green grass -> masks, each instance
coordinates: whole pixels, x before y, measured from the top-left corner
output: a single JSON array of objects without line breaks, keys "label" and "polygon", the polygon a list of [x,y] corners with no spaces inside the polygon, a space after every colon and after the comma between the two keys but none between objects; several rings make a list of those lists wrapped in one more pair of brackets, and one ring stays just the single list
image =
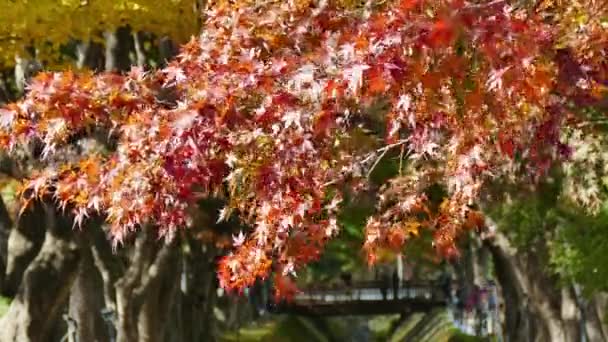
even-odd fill
[{"label": "green grass", "polygon": [[414,313],[408,317],[395,331],[391,337],[389,342],[398,342],[403,340],[407,335],[423,318],[424,314],[420,313]]},{"label": "green grass", "polygon": [[253,325],[245,327],[240,329],[236,332],[232,332],[227,334],[223,336],[221,340],[226,342],[233,341],[247,342],[250,341],[261,341],[266,338],[269,337],[276,328],[277,322],[275,321],[271,321],[266,323],[258,325]]},{"label": "green grass", "polygon": [[[394,332],[389,341],[392,342],[400,342],[406,339],[427,342],[494,342],[498,339],[494,337],[479,337],[467,335],[454,327],[447,317],[445,310],[437,310],[426,314],[418,313],[414,313],[403,322]],[[425,325],[420,327],[416,327],[419,323]],[[414,332],[417,328],[419,331]]]},{"label": "green grass", "polygon": [[314,327],[314,325],[305,318],[290,316],[284,316],[262,323],[252,324],[242,328],[237,332],[228,333],[221,337],[220,341],[225,342],[280,342],[328,342],[324,335]]},{"label": "green grass", "polygon": [[455,328],[452,328],[452,333],[448,341],[451,342],[492,342],[497,341],[497,337],[479,337],[468,335]]},{"label": "green grass", "polygon": [[[348,331],[353,328],[353,324],[368,324],[376,337],[383,341],[402,342],[406,337],[427,342],[495,342],[496,338],[484,338],[466,335],[449,323],[445,310],[437,310],[428,314],[416,313],[412,314],[399,325],[392,334],[388,337],[388,328],[396,317],[387,316],[371,318],[368,323],[354,322],[343,318],[326,320],[327,325],[321,328],[308,318],[293,316],[280,316],[268,317],[269,321],[253,323],[243,327],[237,331],[229,332],[220,338],[220,342],[328,342],[330,335],[341,340],[340,336],[347,335]],[[415,328],[426,317],[426,323],[421,330],[412,335]]]},{"label": "green grass", "polygon": [[10,299],[3,297],[0,296],[0,317],[2,317],[7,312],[10,305]]},{"label": "green grass", "polygon": [[368,327],[375,337],[375,341],[387,341],[388,339],[394,324],[395,324],[400,320],[400,315],[389,315],[375,316],[368,321]]}]

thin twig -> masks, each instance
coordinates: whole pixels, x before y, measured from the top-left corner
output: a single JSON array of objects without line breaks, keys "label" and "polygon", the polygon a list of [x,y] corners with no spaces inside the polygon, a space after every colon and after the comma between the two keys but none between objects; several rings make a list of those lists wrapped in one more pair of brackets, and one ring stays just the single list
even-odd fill
[{"label": "thin twig", "polygon": [[399,175],[402,176],[402,171],[403,159],[404,155],[405,147],[404,145],[401,145],[400,157],[399,164]]},{"label": "thin twig", "polygon": [[371,175],[371,174],[376,167],[379,163],[384,157],[389,150],[390,149],[385,149],[375,161],[371,168],[368,170],[367,177],[368,179]]},{"label": "thin twig", "polygon": [[504,0],[496,0],[486,3],[482,3],[466,5],[466,6],[462,8],[463,10],[474,9],[478,9],[492,7],[492,6],[497,5],[501,3],[505,3],[508,1]]},{"label": "thin twig", "polygon": [[589,121],[581,122],[577,124],[576,125],[577,128],[581,128],[589,126],[602,125],[606,125],[608,124],[608,120],[599,120],[595,121]]},{"label": "thin twig", "polygon": [[[367,177],[368,177],[379,162],[390,149],[401,146],[405,145],[405,143],[409,140],[405,139],[401,139],[395,143],[384,146],[368,154],[360,161],[354,164],[365,164],[380,153],[381,154],[374,162],[371,168],[368,172]],[[335,179],[330,181],[323,184],[322,186],[323,188],[337,183],[339,182],[339,179]]]},{"label": "thin twig", "polygon": [[363,160],[358,163],[363,164],[367,162],[379,153],[389,150],[396,147],[404,145],[408,140],[407,139],[403,139],[401,140],[400,140],[395,143],[384,146],[383,147],[378,149],[373,152],[369,153]]}]

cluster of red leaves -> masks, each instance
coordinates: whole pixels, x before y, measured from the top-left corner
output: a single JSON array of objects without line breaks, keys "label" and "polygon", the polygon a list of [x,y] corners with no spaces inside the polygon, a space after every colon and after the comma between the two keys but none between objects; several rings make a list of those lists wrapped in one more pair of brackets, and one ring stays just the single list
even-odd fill
[{"label": "cluster of red leaves", "polygon": [[[558,80],[551,30],[540,17],[509,7],[506,0],[479,4],[458,0],[394,0],[374,10],[344,11],[324,2],[303,5],[279,0],[233,8],[219,6],[208,11],[202,34],[183,47],[179,56],[166,68],[148,74],[137,68],[127,75],[55,73],[35,77],[24,100],[0,110],[0,145],[12,150],[33,140],[43,141],[45,157],[61,154],[62,146],[95,130],[103,130],[115,138],[117,147],[59,167],[54,164],[32,179],[23,195],[28,199],[51,196],[63,207],[74,209],[77,224],[90,215],[106,215],[115,242],[145,223],[157,226],[161,235],[171,237],[176,230],[189,224],[188,208],[203,196],[225,196],[229,204],[221,211],[221,220],[234,212],[252,227],[252,233],[235,237],[234,250],[219,263],[219,278],[223,288],[240,290],[274,270],[282,279],[318,257],[326,241],[338,232],[336,220],[341,186],[353,185],[342,181],[347,174],[357,177],[390,149],[400,147],[408,153],[407,171],[389,182],[382,191],[377,214],[367,223],[364,249],[372,262],[378,247],[400,248],[421,225],[434,230],[436,250],[447,257],[456,253],[454,241],[463,229],[479,229],[480,217],[469,209],[479,195],[485,180],[510,171],[517,153],[536,171],[544,171],[558,151],[563,100],[551,94]],[[359,150],[345,143],[353,126],[353,113],[366,116],[366,110],[379,100],[388,102],[386,146],[379,151]],[[428,209],[425,189],[434,182],[444,184],[450,195],[435,214]]]}]

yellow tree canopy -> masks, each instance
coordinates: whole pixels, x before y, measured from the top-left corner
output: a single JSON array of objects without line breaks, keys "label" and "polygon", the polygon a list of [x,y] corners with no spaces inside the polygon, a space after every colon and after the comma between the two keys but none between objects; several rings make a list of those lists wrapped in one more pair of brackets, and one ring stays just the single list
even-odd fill
[{"label": "yellow tree canopy", "polygon": [[135,31],[149,32],[159,36],[167,36],[179,43],[186,41],[199,30],[199,16],[200,10],[196,4],[202,1],[192,0],[164,0],[160,1],[149,0],[0,0],[0,67],[9,67],[15,64],[15,55],[23,55],[26,48],[36,48],[39,59],[56,60],[61,45],[73,39],[85,41],[103,39],[103,31],[113,31],[119,27],[128,25]]}]

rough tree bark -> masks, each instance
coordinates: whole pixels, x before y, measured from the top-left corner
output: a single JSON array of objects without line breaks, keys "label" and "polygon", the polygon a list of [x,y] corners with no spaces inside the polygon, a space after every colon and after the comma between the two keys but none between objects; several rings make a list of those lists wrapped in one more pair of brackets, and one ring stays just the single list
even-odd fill
[{"label": "rough tree bark", "polygon": [[514,258],[515,253],[515,249],[508,244],[505,237],[500,235],[489,246],[493,256],[498,279],[505,302],[505,336],[507,341],[530,341],[529,323],[533,319],[529,310],[527,296],[525,292],[524,286],[521,281],[522,276]]},{"label": "rough tree bark", "polygon": [[154,261],[144,272],[139,287],[134,291],[137,308],[139,308],[137,316],[138,323],[139,341],[154,342],[160,342],[164,340],[166,323],[169,319],[168,315],[179,287],[179,266],[179,255],[176,244],[165,244],[158,251]]},{"label": "rough tree bark", "polygon": [[10,230],[13,224],[7,209],[1,197],[0,199],[0,289],[4,287],[4,281],[6,268],[8,257],[8,239],[10,234]]},{"label": "rough tree bark", "polygon": [[[78,267],[78,273],[70,294],[68,316],[76,322],[76,333],[77,341],[105,342],[109,340],[108,331],[106,327],[101,313],[104,306],[103,282],[99,273],[95,266],[89,246],[82,244],[79,247],[81,255],[80,263]],[[88,229],[94,229],[97,227],[91,227]]]},{"label": "rough tree bark", "polygon": [[180,289],[173,310],[174,316],[180,318],[171,320],[172,327],[166,339],[172,341],[209,341],[214,339],[213,311],[217,297],[215,271],[215,258],[218,252],[212,245],[204,245],[190,237],[187,241],[188,246],[182,258],[182,270],[180,282]]},{"label": "rough tree bark", "polygon": [[120,27],[114,32],[105,32],[105,71],[125,71],[129,69],[132,64],[128,54],[134,49],[132,37],[129,27]]},{"label": "rough tree bark", "polygon": [[454,264],[460,280],[459,286],[465,289],[465,293],[470,293],[473,289],[473,285],[483,286],[487,279],[489,274],[488,251],[479,238],[475,236],[472,236],[467,239],[467,242],[463,249],[462,257],[459,262]]},{"label": "rough tree bark", "polygon": [[137,32],[133,33],[133,39],[134,47],[136,58],[136,65],[140,67],[144,67],[146,64],[147,58],[143,44],[144,36],[145,35],[141,32]]},{"label": "rough tree bark", "polygon": [[608,327],[606,318],[606,311],[608,307],[608,294],[604,293],[598,293],[591,297],[591,298],[585,307],[585,313],[586,323],[585,327],[587,335],[589,341],[599,341],[604,342],[608,341]]},{"label": "rough tree bark", "polygon": [[133,294],[144,269],[151,257],[152,252],[148,234],[142,231],[136,240],[133,254],[131,258],[131,263],[125,272],[123,276],[119,278],[115,284],[116,296],[116,301],[117,327],[117,342],[123,342],[138,341],[138,336],[136,311]]},{"label": "rough tree bark", "polygon": [[178,50],[178,49],[171,39],[167,37],[162,37],[159,42],[159,48],[160,60],[161,64],[165,64],[170,60],[177,54]]},{"label": "rough tree bark", "polygon": [[13,297],[16,293],[22,279],[23,274],[30,263],[37,255],[45,239],[46,219],[47,214],[43,204],[37,203],[26,209],[18,219],[16,225],[10,232],[7,249],[7,260],[4,285],[2,289],[2,294],[6,296]]},{"label": "rough tree bark", "polygon": [[541,241],[523,251],[515,248],[504,234],[498,232],[492,240],[485,240],[493,256],[498,277],[505,301],[506,326],[505,331],[508,341],[577,341],[581,338],[580,310],[574,297],[573,287],[569,286],[559,287],[557,278],[549,274],[543,261],[547,259],[545,241]]},{"label": "rough tree bark", "polygon": [[15,62],[14,75],[16,88],[19,96],[24,92],[28,79],[42,69],[41,64],[37,61],[33,59],[26,58],[22,56],[15,56]]},{"label": "rough tree bark", "polygon": [[100,271],[104,285],[104,295],[107,308],[115,313],[114,325],[117,333],[116,341],[120,342],[143,341],[163,341],[165,326],[170,319],[166,313],[170,312],[179,282],[179,250],[177,246],[177,241],[167,244],[157,241],[153,232],[144,230],[139,232],[131,249],[126,268],[122,266],[117,255],[111,253],[108,242],[97,237],[92,249],[95,264]]},{"label": "rough tree bark", "polygon": [[14,98],[4,73],[0,72],[0,105],[11,102],[15,99]]},{"label": "rough tree bark", "polygon": [[76,64],[79,69],[86,67],[92,70],[97,71],[101,71],[105,68],[103,54],[104,50],[102,45],[98,43],[92,42],[84,42],[78,44],[76,50],[77,56],[77,60]]},{"label": "rough tree bark", "polygon": [[15,341],[47,341],[60,318],[61,310],[64,306],[69,296],[69,292],[76,274],[79,261],[79,252],[76,243],[73,239],[73,234],[70,221],[62,217],[53,209],[45,206],[47,228],[44,242],[38,254],[27,268],[24,274],[16,296],[13,300],[8,312],[0,321],[0,341],[4,342]]},{"label": "rough tree bark", "polygon": [[103,295],[106,308],[110,311],[115,312],[116,308],[116,295],[114,286],[119,277],[124,273],[124,266],[120,261],[119,257],[112,252],[111,247],[102,229],[99,229],[88,235],[90,247],[94,262],[97,269],[101,276],[103,285]]}]

